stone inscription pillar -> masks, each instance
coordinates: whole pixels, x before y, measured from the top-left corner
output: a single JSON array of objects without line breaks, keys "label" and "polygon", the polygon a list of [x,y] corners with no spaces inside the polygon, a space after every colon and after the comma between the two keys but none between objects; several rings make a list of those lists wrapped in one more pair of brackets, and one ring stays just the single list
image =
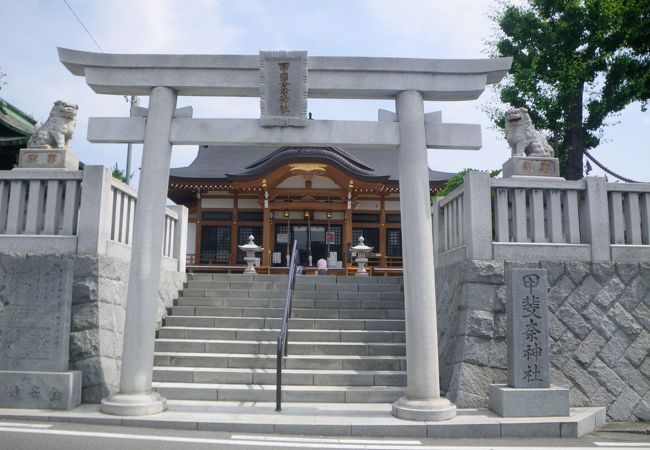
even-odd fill
[{"label": "stone inscription pillar", "polygon": [[176,92],[166,87],[156,87],[151,90],[146,126],[135,220],[128,288],[125,328],[123,344],[120,388],[120,392],[102,401],[101,412],[117,415],[144,415],[157,413],[166,409],[166,399],[152,391],[152,381],[153,359],[161,259],[162,253],[165,207],[172,146],[169,141],[170,126],[176,105]]},{"label": "stone inscription pillar", "polygon": [[456,407],[448,400],[440,397],[434,269],[434,262],[430,208],[429,180],[423,102],[421,94],[416,91],[403,91],[396,96],[396,109],[400,130],[400,144],[398,148],[400,203],[402,222],[407,360],[407,390],[405,396],[393,404],[392,413],[397,417],[410,420],[444,420],[456,416]]}]

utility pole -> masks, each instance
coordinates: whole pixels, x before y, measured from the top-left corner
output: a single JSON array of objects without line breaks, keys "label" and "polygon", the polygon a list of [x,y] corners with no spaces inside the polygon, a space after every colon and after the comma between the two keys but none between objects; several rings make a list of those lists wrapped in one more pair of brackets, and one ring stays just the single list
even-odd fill
[{"label": "utility pole", "polygon": [[[132,143],[129,142],[127,145],[127,152],[126,171],[125,175],[126,185],[130,184],[131,176],[131,171],[132,149]],[[130,102],[130,117],[134,116],[133,115],[133,108],[139,104],[139,97],[133,96],[129,98],[125,96],[126,101]]]}]

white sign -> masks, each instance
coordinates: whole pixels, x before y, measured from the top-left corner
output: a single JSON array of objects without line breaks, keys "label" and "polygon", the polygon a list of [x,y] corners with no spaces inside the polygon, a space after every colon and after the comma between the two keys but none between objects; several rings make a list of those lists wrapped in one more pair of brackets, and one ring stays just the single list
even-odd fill
[{"label": "white sign", "polygon": [[281,252],[273,252],[272,255],[272,264],[281,264]]}]

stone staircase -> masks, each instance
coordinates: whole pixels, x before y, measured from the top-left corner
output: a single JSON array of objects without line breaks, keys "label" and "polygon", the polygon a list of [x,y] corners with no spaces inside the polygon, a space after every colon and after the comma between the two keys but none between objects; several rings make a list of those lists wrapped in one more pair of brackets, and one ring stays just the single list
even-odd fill
[{"label": "stone staircase", "polygon": [[[354,403],[392,403],[403,395],[406,383],[403,286],[401,277],[298,276],[295,286],[292,317],[289,322],[289,346],[283,369],[283,402]],[[256,275],[190,274],[187,284],[159,332],[155,347],[153,380],[155,390],[170,400],[190,400],[252,402],[275,402],[276,347],[286,291],[287,277],[280,275]]]}]

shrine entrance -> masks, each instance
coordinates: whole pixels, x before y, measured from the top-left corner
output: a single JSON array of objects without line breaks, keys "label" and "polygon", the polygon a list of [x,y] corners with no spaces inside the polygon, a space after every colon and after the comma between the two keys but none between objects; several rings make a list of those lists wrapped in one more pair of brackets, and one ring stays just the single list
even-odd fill
[{"label": "shrine entrance", "polygon": [[[397,154],[404,270],[407,386],[405,395],[392,405],[392,414],[407,420],[446,420],[456,415],[456,406],[439,394],[438,347],[428,149],[479,149],[481,145],[481,125],[443,123],[441,112],[424,113],[424,101],[476,100],[488,84],[500,82],[512,64],[511,58],[472,60],[446,60],[395,58],[308,57],[306,52],[262,52],[258,55],[118,55],[59,49],[60,60],[74,75],[83,76],[94,91],[101,94],[149,96],[148,108],[134,108],[133,118],[89,118],[87,140],[99,143],[144,143],[133,237],[119,393],[102,400],[101,412],[118,415],[142,415],[159,413],[166,408],[166,399],[151,391],[158,291],[164,234],[163,224],[172,145],[341,147],[346,148],[389,149]],[[215,96],[260,97],[261,110],[260,119],[193,119],[191,108],[176,108],[178,96]],[[395,100],[395,112],[380,109],[377,121],[308,120],[307,98]],[[267,183],[256,186],[263,194],[263,213],[269,223],[273,202]],[[348,192],[342,202],[343,210],[352,213],[352,194],[348,186],[340,186]],[[246,169],[253,171],[266,163],[264,158]],[[270,243],[270,227],[265,228],[265,241]],[[476,245],[471,235],[465,245]],[[233,148],[230,157],[235,158],[238,150]]]},{"label": "shrine entrance", "polygon": [[[273,267],[286,266],[286,257],[290,252],[288,243],[297,240],[298,264],[310,267],[315,266],[317,261],[322,258],[328,260],[329,268],[343,268],[337,266],[342,254],[341,236],[343,226],[339,224],[335,225],[312,224],[303,222],[298,224],[275,224],[275,242]],[[279,254],[281,261],[277,263]]]}]

